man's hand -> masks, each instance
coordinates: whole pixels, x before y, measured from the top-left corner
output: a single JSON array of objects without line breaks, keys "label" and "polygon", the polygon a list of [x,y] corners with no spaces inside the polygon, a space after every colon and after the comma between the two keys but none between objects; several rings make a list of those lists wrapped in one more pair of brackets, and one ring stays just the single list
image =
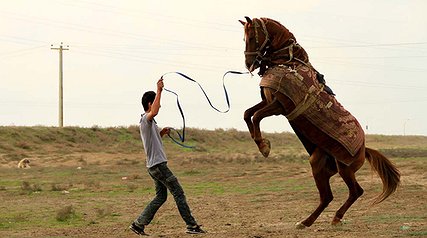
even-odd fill
[{"label": "man's hand", "polygon": [[162,91],[164,86],[162,77],[160,78],[157,83],[157,93],[155,98],[152,104],[151,105],[150,110],[147,114],[147,119],[151,121],[158,113],[160,109],[161,106],[160,103]]},{"label": "man's hand", "polygon": [[163,137],[165,134],[169,135],[171,130],[171,128],[167,127],[163,128],[160,132],[161,137]]},{"label": "man's hand", "polygon": [[158,80],[157,85],[157,92],[161,92],[162,91],[164,87],[163,78],[162,78]]}]

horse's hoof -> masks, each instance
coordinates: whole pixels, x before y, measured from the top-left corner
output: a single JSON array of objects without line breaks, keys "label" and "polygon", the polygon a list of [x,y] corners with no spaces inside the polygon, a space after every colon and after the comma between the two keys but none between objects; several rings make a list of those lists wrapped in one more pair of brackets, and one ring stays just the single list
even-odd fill
[{"label": "horse's hoof", "polygon": [[270,152],[271,146],[271,144],[269,140],[264,138],[258,146],[259,148],[259,150],[264,157],[267,158]]},{"label": "horse's hoof", "polygon": [[303,224],[301,223],[303,222],[298,222],[295,224],[295,228],[298,229],[304,229],[308,226],[306,226]]},{"label": "horse's hoof", "polygon": [[343,221],[342,223],[341,219],[338,218],[334,218],[331,223],[331,225],[336,226],[338,226],[343,225]]}]

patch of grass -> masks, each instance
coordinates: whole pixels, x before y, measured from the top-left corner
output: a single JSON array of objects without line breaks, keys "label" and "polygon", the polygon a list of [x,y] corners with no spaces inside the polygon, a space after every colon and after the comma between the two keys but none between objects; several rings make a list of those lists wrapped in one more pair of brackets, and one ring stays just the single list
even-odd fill
[{"label": "patch of grass", "polygon": [[[47,152],[58,154],[70,154],[74,152],[102,151],[108,153],[132,153],[142,151],[138,126],[104,128],[97,126],[91,128],[71,127],[62,128],[37,126],[33,127],[0,127],[0,153],[6,154],[8,158],[19,159],[23,154],[31,152],[37,154],[43,154]],[[187,128],[187,144],[196,145],[195,149],[186,149],[178,146],[166,138],[164,144],[167,151],[174,153],[205,153],[207,158],[211,152],[225,157],[231,153],[248,155],[248,149],[254,153],[258,152],[256,147],[247,131],[238,131],[234,129],[225,130],[221,129],[211,130],[204,130],[192,128]],[[379,149],[387,155],[394,157],[427,157],[427,137],[419,136],[395,136],[367,135],[367,145],[372,148]],[[301,143],[293,133],[263,133],[264,137],[269,138],[273,145],[271,158],[286,159],[298,161],[307,158],[305,151]]]},{"label": "patch of grass", "polygon": [[15,145],[16,147],[27,150],[31,148],[31,147],[27,142],[23,141],[18,141],[20,142],[16,142]]},{"label": "patch of grass", "polygon": [[393,148],[389,149],[381,149],[380,152],[381,152],[387,157],[393,157],[408,158],[423,157],[427,157],[427,148]]},{"label": "patch of grass", "polygon": [[10,213],[0,216],[0,228],[8,229],[13,228],[17,225],[16,224],[29,222],[29,219],[28,214],[19,212],[20,213]]},{"label": "patch of grass", "polygon": [[408,222],[421,221],[425,221],[427,218],[427,216],[411,216],[391,215],[377,215],[375,216],[369,216],[363,217],[363,219],[369,222],[396,222],[394,221],[403,222]]},{"label": "patch of grass", "polygon": [[410,232],[407,234],[408,236],[419,237],[427,237],[427,230],[423,230],[425,231],[418,231]]},{"label": "patch of grass", "polygon": [[68,169],[56,169],[52,170],[49,170],[49,175],[53,177],[63,177],[68,178],[72,176],[76,173],[76,171]]},{"label": "patch of grass", "polygon": [[221,195],[225,193],[224,185],[220,183],[216,182],[200,182],[198,183],[197,183],[189,185],[187,189],[196,194],[210,194]]},{"label": "patch of grass", "polygon": [[192,170],[185,171],[181,173],[181,176],[196,176],[202,174],[202,172],[197,170],[191,169]]},{"label": "patch of grass", "polygon": [[19,187],[22,183],[21,181],[17,180],[7,180],[2,178],[2,180],[0,180],[0,186],[7,187]]},{"label": "patch of grass", "polygon": [[93,189],[99,189],[101,188],[100,181],[90,180],[91,181],[86,181],[84,184],[84,189],[88,190]]}]

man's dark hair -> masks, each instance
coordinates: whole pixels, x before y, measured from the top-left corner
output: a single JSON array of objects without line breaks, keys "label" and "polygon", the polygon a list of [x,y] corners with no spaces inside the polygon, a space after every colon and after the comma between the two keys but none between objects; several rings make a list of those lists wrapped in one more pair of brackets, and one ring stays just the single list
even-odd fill
[{"label": "man's dark hair", "polygon": [[147,91],[149,92],[145,92],[141,100],[142,106],[143,104],[144,111],[147,111],[149,108],[149,103],[153,103],[156,96],[156,93],[153,91]]}]

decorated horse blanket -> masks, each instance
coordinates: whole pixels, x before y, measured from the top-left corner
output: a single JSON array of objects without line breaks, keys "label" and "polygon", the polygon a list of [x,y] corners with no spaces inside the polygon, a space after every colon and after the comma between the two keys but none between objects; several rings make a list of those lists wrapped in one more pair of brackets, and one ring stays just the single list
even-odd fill
[{"label": "decorated horse blanket", "polygon": [[292,100],[295,105],[295,109],[286,116],[289,121],[298,120],[298,117],[304,117],[310,121],[313,125],[338,142],[345,147],[350,154],[354,156],[364,143],[364,132],[356,118],[347,111],[334,97],[323,90],[324,85],[318,82],[316,78],[316,71],[309,65],[300,64],[292,67],[283,65],[275,66],[268,69],[264,74],[260,84],[261,87],[267,87],[277,91],[285,95]]}]

